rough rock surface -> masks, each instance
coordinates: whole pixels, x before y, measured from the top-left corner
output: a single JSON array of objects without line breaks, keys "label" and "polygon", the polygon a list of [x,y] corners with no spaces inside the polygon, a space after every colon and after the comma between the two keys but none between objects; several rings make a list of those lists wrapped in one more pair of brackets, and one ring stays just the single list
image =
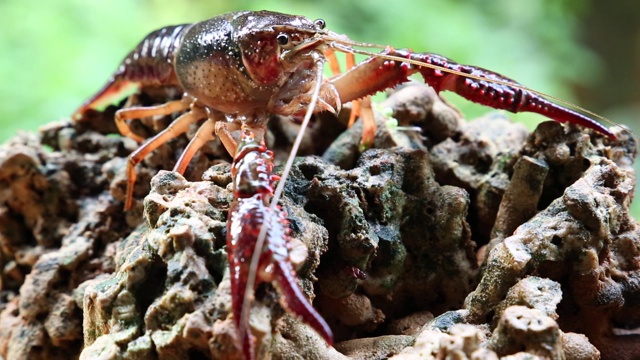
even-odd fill
[{"label": "rough rock surface", "polygon": [[[637,221],[628,214],[636,179],[631,167],[637,153],[634,138],[619,130],[615,141],[578,128],[545,121],[532,133],[496,113],[468,122],[425,86],[406,86],[382,102],[374,148],[359,153],[359,124],[345,131],[344,122],[325,116],[317,120],[303,143],[302,155],[295,163],[281,202],[291,225],[294,247],[306,246],[308,256],[295,261],[302,288],[333,329],[336,344],[329,348],[315,332],[286,313],[279,305],[277,294],[268,283],[258,288],[251,312],[251,330],[257,340],[259,358],[352,359],[533,359],[632,359],[639,352],[640,300],[640,234]],[[137,147],[131,140],[106,135],[114,132],[112,107],[83,123],[52,123],[37,136],[23,133],[0,147],[0,260],[1,268],[0,357],[7,359],[190,359],[240,359],[230,308],[230,292],[225,249],[225,223],[231,198],[228,157],[214,141],[197,154],[184,177],[168,171],[187,142],[186,136],[175,139],[159,148],[139,166],[135,193],[137,200],[132,211],[123,212],[126,156]],[[268,144],[282,160],[298,127],[286,119],[271,120]],[[147,136],[166,126],[170,118],[134,121],[134,130]],[[422,130],[386,127],[391,115],[403,126]],[[131,101],[149,102],[144,96]]]}]

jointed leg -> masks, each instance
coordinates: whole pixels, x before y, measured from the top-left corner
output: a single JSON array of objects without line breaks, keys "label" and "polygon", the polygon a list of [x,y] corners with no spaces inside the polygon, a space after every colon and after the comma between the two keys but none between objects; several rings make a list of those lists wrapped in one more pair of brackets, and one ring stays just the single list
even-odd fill
[{"label": "jointed leg", "polygon": [[[361,146],[367,148],[372,145],[375,137],[376,125],[371,103],[371,96],[366,96],[361,99],[352,101],[352,107],[348,125],[348,127],[351,127],[355,121],[356,117],[360,117],[363,122],[363,128],[361,142]],[[355,67],[355,55],[350,53],[346,55],[346,66],[348,71]]]},{"label": "jointed leg", "polygon": [[125,204],[125,210],[131,209],[134,185],[137,177],[135,170],[135,166],[139,163],[151,152],[169,140],[178,136],[187,131],[190,125],[206,117],[205,111],[198,107],[194,107],[192,110],[182,115],[174,121],[164,130],[156,135],[143,145],[136,150],[129,156],[126,170],[127,176],[127,186]]},{"label": "jointed leg", "polygon": [[233,157],[236,155],[237,143],[233,137],[231,136],[231,132],[240,129],[241,125],[237,123],[233,122],[218,121],[215,125],[215,133],[220,139],[225,148],[229,154]]},{"label": "jointed leg", "polygon": [[359,104],[359,116],[363,122],[363,128],[361,142],[361,146],[368,148],[373,145],[373,142],[375,138],[375,134],[377,127],[374,115],[371,104],[371,98],[372,97],[368,96],[356,102]]},{"label": "jointed leg", "polygon": [[332,73],[335,76],[339,75],[341,72],[338,60],[336,56],[335,55],[335,51],[331,49],[325,51],[325,55],[328,61],[329,66]]},{"label": "jointed leg", "polygon": [[194,155],[206,142],[215,139],[215,131],[217,119],[209,117],[199,128],[196,133],[182,153],[175,166],[173,171],[183,174]]},{"label": "jointed leg", "polygon": [[145,107],[134,107],[118,110],[115,115],[115,121],[118,129],[122,136],[129,137],[141,144],[145,139],[137,135],[132,132],[127,121],[133,119],[138,119],[150,116],[159,115],[167,115],[171,113],[188,109],[191,106],[189,102],[184,99],[172,101],[160,105]]}]

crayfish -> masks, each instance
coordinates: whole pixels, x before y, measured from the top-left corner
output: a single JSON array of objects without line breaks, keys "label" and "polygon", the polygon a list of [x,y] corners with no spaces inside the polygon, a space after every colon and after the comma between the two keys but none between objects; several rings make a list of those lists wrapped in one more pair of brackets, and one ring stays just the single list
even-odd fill
[{"label": "crayfish", "polygon": [[[273,281],[281,295],[284,308],[311,326],[331,345],[332,331],[301,292],[288,257],[286,216],[275,206],[280,194],[272,189],[277,177],[271,174],[273,157],[264,145],[266,124],[270,115],[304,117],[303,129],[312,114],[327,111],[338,114],[343,104],[355,101],[407,81],[409,76],[417,73],[438,92],[446,90],[453,91],[473,102],[513,112],[535,112],[560,122],[569,122],[593,129],[613,138],[612,132],[586,115],[545,99],[540,94],[496,73],[481,68],[458,64],[440,55],[414,52],[358,42],[326,29],[324,21],[266,11],[255,12],[245,11],[225,14],[197,23],[165,27],[150,34],[127,56],[107,84],[75,113],[74,119],[81,121],[89,109],[99,108],[131,85],[143,90],[155,87],[176,87],[184,93],[181,99],[150,107],[128,107],[116,112],[115,121],[120,134],[143,144],[128,157],[125,209],[132,207],[134,184],[136,180],[135,166],[147,155],[165,142],[186,132],[191,125],[203,122],[177,162],[174,171],[183,173],[193,156],[202,145],[218,136],[228,152],[235,157],[232,173],[234,180],[234,204],[229,212],[227,251],[231,271],[233,316],[244,357],[249,359],[255,356],[248,321],[248,311],[256,281]],[[184,112],[165,129],[147,141],[130,128],[128,121],[156,115],[168,115],[176,112]],[[368,59],[343,73],[327,79],[323,78],[325,62],[335,65],[334,52],[369,55]],[[381,52],[375,53],[359,49],[372,47],[383,48]],[[233,136],[239,129],[241,133],[240,144]],[[288,169],[286,165],[280,184],[284,182]]]}]

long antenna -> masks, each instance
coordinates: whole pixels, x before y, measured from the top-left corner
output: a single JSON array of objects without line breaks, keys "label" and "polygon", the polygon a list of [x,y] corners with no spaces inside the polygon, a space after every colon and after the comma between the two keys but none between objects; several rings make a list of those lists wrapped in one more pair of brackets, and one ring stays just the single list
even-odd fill
[{"label": "long antenna", "polygon": [[255,281],[259,260],[266,237],[267,229],[271,221],[272,216],[282,195],[285,183],[290,171],[305,132],[318,100],[324,72],[324,58],[321,53],[311,52],[317,67],[316,80],[311,99],[298,133],[282,172],[281,178],[275,191],[269,207],[269,211],[265,214],[252,256],[249,271],[250,275],[247,280],[241,314],[241,321],[247,319],[250,313],[250,309],[251,295],[255,285]]}]

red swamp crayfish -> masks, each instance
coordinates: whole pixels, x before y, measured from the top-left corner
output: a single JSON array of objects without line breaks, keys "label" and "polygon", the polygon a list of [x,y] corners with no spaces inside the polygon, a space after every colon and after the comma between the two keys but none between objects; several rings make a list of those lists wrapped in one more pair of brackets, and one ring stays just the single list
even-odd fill
[{"label": "red swamp crayfish", "polygon": [[[481,68],[459,64],[439,55],[401,50],[353,41],[347,37],[327,30],[323,20],[266,11],[227,13],[198,23],[165,27],[150,34],[128,55],[104,87],[77,110],[72,118],[82,122],[88,109],[96,109],[108,104],[132,85],[142,90],[154,87],[173,86],[184,92],[181,99],[154,106],[124,108],[116,112],[115,121],[120,134],[143,144],[128,157],[125,209],[131,208],[133,198],[133,186],[136,180],[135,166],[157,147],[187,131],[191,125],[204,120],[176,164],[174,171],[183,173],[193,156],[204,143],[218,137],[230,154],[235,155],[233,168],[234,186],[234,204],[229,212],[227,250],[231,271],[233,315],[243,356],[248,359],[254,358],[254,345],[248,322],[248,311],[257,280],[275,282],[285,309],[311,326],[331,345],[332,331],[299,289],[288,255],[286,218],[276,206],[279,194],[273,191],[272,156],[263,145],[269,115],[304,116],[303,130],[312,114],[327,111],[337,113],[344,103],[358,100],[406,81],[411,74],[419,73],[436,92],[452,91],[473,102],[513,112],[534,112],[558,121],[577,124],[597,131],[613,138],[612,132],[589,117],[543,98],[541,94],[499,74]],[[165,129],[147,141],[130,129],[128,121],[156,115],[168,115],[176,112],[184,112]],[[333,54],[337,51],[347,53],[352,62],[354,54],[365,54],[369,58],[345,72],[327,79],[323,75],[325,61],[337,68]],[[368,120],[363,136],[372,136],[373,119]],[[384,48],[379,54],[354,48]],[[242,139],[239,144],[231,134],[241,129]],[[283,181],[288,170],[285,165]]]}]

